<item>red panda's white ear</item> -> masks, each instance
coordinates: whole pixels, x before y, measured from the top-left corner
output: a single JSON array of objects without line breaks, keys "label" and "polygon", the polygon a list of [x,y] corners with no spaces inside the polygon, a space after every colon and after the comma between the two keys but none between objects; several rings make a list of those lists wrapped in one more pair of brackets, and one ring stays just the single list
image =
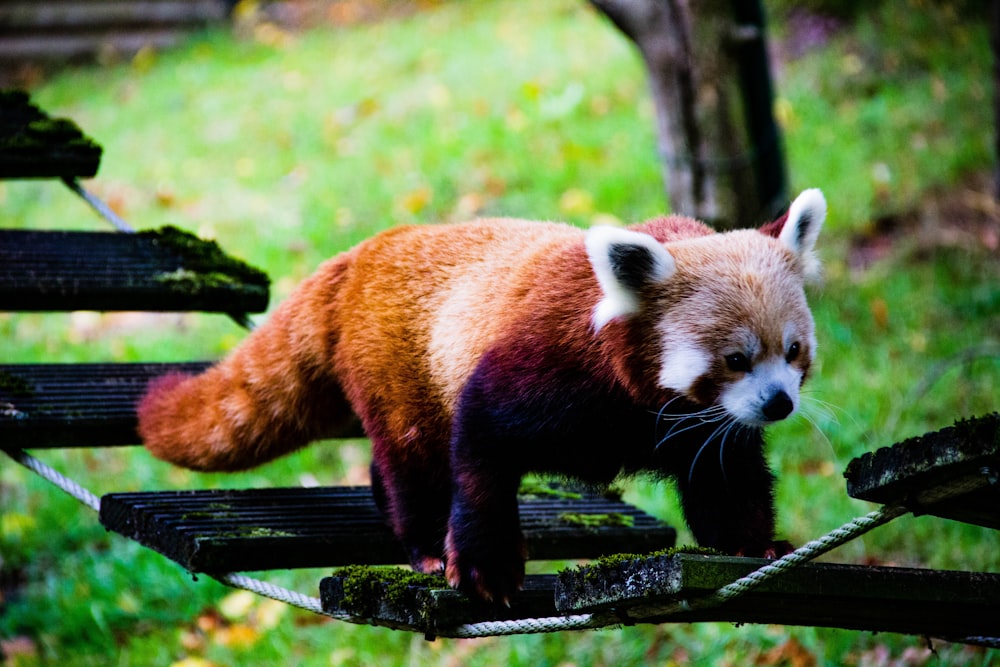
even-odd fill
[{"label": "red panda's white ear", "polygon": [[826,216],[827,208],[825,199],[820,189],[810,189],[804,191],[794,200],[789,209],[787,218],[778,237],[781,242],[785,245],[799,258],[806,279],[816,279],[820,272],[820,264],[814,252],[816,241]]},{"label": "red panda's white ear", "polygon": [[610,226],[594,226],[587,231],[585,241],[586,251],[603,294],[601,301],[595,307],[592,320],[595,330],[599,330],[613,318],[633,314],[639,310],[639,292],[644,286],[665,280],[675,272],[674,258],[656,239],[646,234]]}]

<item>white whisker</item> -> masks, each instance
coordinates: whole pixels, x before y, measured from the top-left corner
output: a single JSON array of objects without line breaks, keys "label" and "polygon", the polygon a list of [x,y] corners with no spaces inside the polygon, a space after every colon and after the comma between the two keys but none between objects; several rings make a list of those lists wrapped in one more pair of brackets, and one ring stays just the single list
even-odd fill
[{"label": "white whisker", "polygon": [[719,463],[724,483],[728,483],[728,477],[725,470],[724,455],[726,439],[734,430],[737,434],[745,427],[737,421],[735,419],[733,422],[723,435],[719,449]]},{"label": "white whisker", "polygon": [[836,413],[844,413],[844,410],[833,404],[813,396],[802,394],[801,398],[803,403],[808,403],[819,412],[825,420],[830,421],[839,426],[841,423]]},{"label": "white whisker", "polygon": [[658,415],[658,421],[670,421],[674,422],[663,437],[659,439],[655,447],[656,451],[670,439],[678,435],[707,423],[714,423],[727,418],[727,414],[722,406],[710,406],[696,412],[684,414],[680,413],[665,413],[664,411],[668,405],[676,399],[671,399],[660,411]]},{"label": "white whisker", "polygon": [[[803,418],[807,421],[821,438],[829,449],[835,459],[837,455],[833,443],[820,427],[816,420],[805,410],[801,410],[800,413]],[[835,423],[839,423],[835,419]]]},{"label": "white whisker", "polygon": [[689,469],[688,482],[689,484],[693,479],[694,469],[701,455],[710,443],[712,443],[718,434],[725,429],[727,433],[736,422],[735,418],[731,418],[723,422],[723,424],[717,427],[701,446],[694,457],[691,465]]}]

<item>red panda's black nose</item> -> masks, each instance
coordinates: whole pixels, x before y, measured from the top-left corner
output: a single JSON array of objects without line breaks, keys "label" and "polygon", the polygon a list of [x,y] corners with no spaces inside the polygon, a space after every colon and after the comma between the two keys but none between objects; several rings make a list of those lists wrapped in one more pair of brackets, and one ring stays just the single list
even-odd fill
[{"label": "red panda's black nose", "polygon": [[762,407],[762,412],[765,418],[770,421],[777,421],[785,418],[792,412],[794,405],[791,399],[784,390],[778,390]]}]

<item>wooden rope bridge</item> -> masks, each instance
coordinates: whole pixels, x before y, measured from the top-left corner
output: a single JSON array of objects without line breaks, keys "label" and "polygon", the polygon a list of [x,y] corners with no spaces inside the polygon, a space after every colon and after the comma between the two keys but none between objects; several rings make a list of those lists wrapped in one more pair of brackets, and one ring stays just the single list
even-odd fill
[{"label": "wooden rope bridge", "polygon": [[[562,485],[538,485],[522,490],[521,516],[531,559],[591,561],[558,574],[532,575],[509,609],[472,601],[437,578],[409,575],[400,568],[366,567],[406,562],[401,549],[379,516],[368,488],[302,488],[126,493],[113,493],[98,499],[23,451],[62,447],[128,446],[138,443],[134,405],[149,379],[171,370],[200,371],[207,362],[165,364],[0,364],[0,449],[99,510],[102,525],[159,552],[185,568],[338,618],[441,636],[475,636],[590,628],[621,624],[714,621],[808,625],[917,634],[994,645],[1000,635],[1000,574],[803,562],[814,557],[812,548],[775,562],[670,549],[677,537],[674,529],[622,501]],[[265,274],[225,255],[216,245],[170,228],[157,233],[0,231],[0,310],[193,310],[241,315],[266,309],[268,284]],[[869,523],[852,522],[831,540],[842,540],[904,513],[930,514],[998,529],[1000,520],[1000,415],[993,413],[852,460],[846,471],[849,495],[885,505]],[[0,178],[59,178],[78,191],[76,179],[96,174],[101,149],[68,120],[53,121],[20,93],[0,92]],[[294,594],[237,573],[272,569],[349,566],[319,581],[318,598]],[[363,436],[355,429],[342,437]]]}]

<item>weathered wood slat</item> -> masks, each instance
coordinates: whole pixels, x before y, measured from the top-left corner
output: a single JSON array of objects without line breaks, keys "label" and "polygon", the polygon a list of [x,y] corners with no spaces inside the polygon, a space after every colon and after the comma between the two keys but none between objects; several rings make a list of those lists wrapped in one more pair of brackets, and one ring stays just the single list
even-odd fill
[{"label": "weathered wood slat", "polygon": [[[183,39],[184,33],[178,29],[143,27],[123,32],[105,31],[76,33],[64,32],[0,36],[0,59],[8,62],[44,60],[69,60],[90,57],[106,49],[124,56],[134,54],[145,48],[164,49],[175,46]],[[90,178],[96,171],[91,173],[69,174],[60,173],[14,174],[4,177],[11,178],[18,177],[22,178],[73,175]]]},{"label": "weathered wood slat", "polygon": [[220,0],[63,0],[43,3],[13,0],[0,5],[0,28],[10,30],[49,29],[59,27],[76,29],[80,27],[117,27],[130,24],[199,24],[225,18],[225,3]]},{"label": "weathered wood slat", "polygon": [[[153,378],[175,371],[194,373],[205,369],[210,362],[189,362],[183,363],[71,364],[18,364],[0,365],[0,446],[30,449],[45,448],[138,445],[135,407],[149,381]],[[364,437],[359,423],[329,437]]]},{"label": "weathered wood slat", "polygon": [[[171,372],[196,373],[208,368],[209,361],[178,363],[83,364],[0,364],[0,446],[27,449],[66,447],[113,447],[139,444],[134,407],[151,379]],[[329,437],[350,438],[365,436],[359,424],[354,424]]]},{"label": "weathered wood slat", "polygon": [[901,504],[917,514],[929,514],[992,528],[1000,529],[1000,414],[994,413],[983,417],[959,421],[953,426],[868,453],[850,462],[845,472],[848,493],[853,497],[883,504]]},{"label": "weathered wood slat", "polygon": [[195,311],[230,313],[260,312],[267,308],[269,281],[264,273],[224,254],[214,242],[205,241],[169,226],[160,230],[130,234],[110,232],[77,232],[18,230],[0,230],[0,310],[29,311],[100,310]]},{"label": "weathered wood slat", "polygon": [[[98,170],[102,149],[73,123],[65,119],[52,119],[29,101],[28,95],[20,91],[0,91],[0,178],[47,178],[58,177],[85,178],[94,176]],[[4,52],[10,42],[10,38],[0,37],[0,61],[6,60]]]},{"label": "weathered wood slat", "polygon": [[355,572],[349,567],[347,572],[339,572],[320,581],[320,597],[324,611],[335,614],[348,614],[369,624],[422,633],[429,636],[453,636],[456,627],[466,623],[474,623],[551,617],[560,615],[554,604],[556,575],[530,575],[526,577],[524,589],[513,597],[509,608],[470,599],[464,594],[448,587],[443,578],[435,585],[413,584],[397,581],[398,575],[384,573],[384,568],[367,568]]},{"label": "weathered wood slat", "polygon": [[26,364],[0,365],[0,445],[7,447],[38,448],[91,446],[116,446],[137,444],[135,405],[150,379],[173,371],[198,372],[208,366],[207,362],[188,363],[80,364]]},{"label": "weathered wood slat", "polygon": [[[101,524],[163,554],[193,572],[220,572],[368,564],[405,564],[406,557],[377,510],[368,487],[326,487],[110,494],[101,499]],[[542,560],[596,557],[626,549],[644,552],[672,545],[676,535],[673,529],[631,505],[591,494],[563,496],[526,496],[521,498],[521,520],[531,559]],[[609,525],[581,526],[576,518],[583,516],[627,518]]]},{"label": "weathered wood slat", "polygon": [[624,621],[650,623],[716,621],[739,623],[767,623],[895,632],[941,637],[960,638],[975,635],[995,636],[1000,633],[1000,574],[827,564],[808,564],[789,571],[741,597],[714,607],[698,608],[699,601],[708,594],[761,567],[765,560],[682,554],[623,561],[612,565],[599,564],[561,572],[556,589],[556,606],[560,613],[613,612]]},{"label": "weathered wood slat", "polygon": [[141,0],[133,3],[117,0],[61,0],[57,2],[26,2],[22,0],[0,5],[0,62],[75,59],[89,57],[109,51],[128,56],[148,47],[165,48],[175,45],[190,31],[225,19],[228,4],[222,0]]}]

